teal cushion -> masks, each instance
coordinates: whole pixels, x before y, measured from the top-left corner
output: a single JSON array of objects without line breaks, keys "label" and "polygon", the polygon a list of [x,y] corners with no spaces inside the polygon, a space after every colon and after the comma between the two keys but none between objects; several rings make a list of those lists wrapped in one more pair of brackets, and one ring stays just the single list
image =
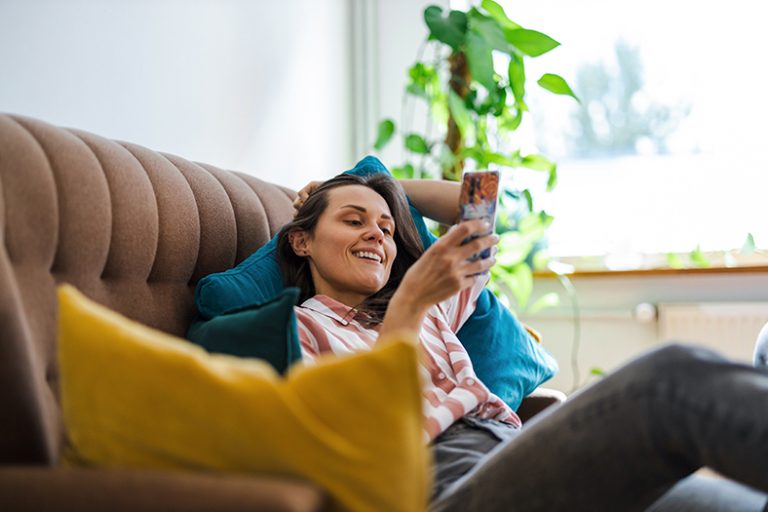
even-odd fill
[{"label": "teal cushion", "polygon": [[516,411],[523,399],[542,383],[555,375],[559,368],[556,361],[528,332],[517,319],[497,298],[490,290],[485,289],[478,298],[475,311],[458,332],[457,336],[465,347],[469,355],[476,373],[492,392],[501,398]]},{"label": "teal cushion", "polygon": [[[477,302],[477,308],[458,333],[458,337],[467,350],[477,374],[490,390],[516,410],[523,398],[544,381],[552,377],[559,370],[556,361],[530,335],[520,324],[515,317],[487,288],[481,294]],[[195,303],[199,313],[204,318],[212,318],[234,308],[261,303],[277,295],[283,288],[282,278],[276,258],[276,237],[236,267],[227,271],[207,276],[200,280],[195,291]],[[390,173],[376,157],[367,156],[345,173],[361,175],[368,175],[380,172]],[[425,248],[431,246],[437,238],[430,233],[422,216],[409,201],[412,216]]]},{"label": "teal cushion", "polygon": [[225,312],[209,320],[198,320],[193,322],[187,333],[187,338],[212,353],[222,353],[241,357],[256,358],[266,360],[281,374],[294,362],[301,359],[301,352],[294,308],[298,300],[299,294],[298,288],[288,288],[278,293],[276,297],[259,305],[250,304],[244,307]]}]

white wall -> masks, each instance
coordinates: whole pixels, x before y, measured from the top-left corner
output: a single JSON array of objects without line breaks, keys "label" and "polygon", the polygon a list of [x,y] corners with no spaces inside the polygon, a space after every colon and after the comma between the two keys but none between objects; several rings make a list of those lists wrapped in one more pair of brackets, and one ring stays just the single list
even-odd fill
[{"label": "white wall", "polygon": [[246,171],[265,179],[298,188],[311,178],[330,175],[353,165],[352,134],[349,0],[283,0],[279,2],[260,0],[1,0],[0,5],[0,110],[39,118],[54,124],[74,127],[226,168]]},{"label": "white wall", "polygon": [[[641,303],[657,304],[664,302],[768,302],[768,273],[736,273],[670,275],[637,275],[598,277],[572,277],[582,315],[579,352],[580,386],[598,378],[589,375],[589,370],[594,367],[607,371],[613,370],[636,355],[669,341],[660,337],[658,321],[642,322],[633,317],[636,306]],[[522,320],[542,333],[544,345],[560,363],[560,373],[544,385],[567,392],[573,389],[573,374],[571,360],[575,326],[570,302],[558,281],[553,278],[538,278],[535,284],[534,296],[550,292],[561,293],[561,305],[532,316],[520,316]],[[753,344],[759,331],[759,327],[751,339],[739,340],[730,337],[704,344],[726,356],[745,362],[751,362]],[[675,340],[696,343],[702,340]]]},{"label": "white wall", "polygon": [[[402,130],[404,91],[408,81],[408,69],[414,64],[420,48],[429,34],[423,19],[423,11],[429,5],[439,5],[448,10],[448,0],[350,0],[352,6],[353,28],[353,72],[355,92],[353,112],[355,121],[354,150],[357,155],[376,154],[390,168],[403,163],[404,153],[399,135],[379,154],[371,147],[375,140],[378,124],[383,118],[391,118],[396,122],[398,130]],[[414,121],[423,125],[426,119],[426,109],[419,109],[412,99],[407,108],[417,107]],[[418,125],[410,123],[411,128]]]}]

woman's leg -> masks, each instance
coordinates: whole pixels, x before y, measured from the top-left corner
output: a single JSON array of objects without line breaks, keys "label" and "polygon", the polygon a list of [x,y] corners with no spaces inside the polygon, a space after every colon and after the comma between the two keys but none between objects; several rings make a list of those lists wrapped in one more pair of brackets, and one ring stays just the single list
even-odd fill
[{"label": "woman's leg", "polygon": [[677,345],[671,345],[645,355],[572,397],[563,405],[538,416],[513,439],[496,447],[470,472],[450,486],[433,504],[433,510],[571,510],[644,510],[679,481],[705,464],[728,477],[764,491],[768,488],[768,372],[729,362],[708,350]]}]

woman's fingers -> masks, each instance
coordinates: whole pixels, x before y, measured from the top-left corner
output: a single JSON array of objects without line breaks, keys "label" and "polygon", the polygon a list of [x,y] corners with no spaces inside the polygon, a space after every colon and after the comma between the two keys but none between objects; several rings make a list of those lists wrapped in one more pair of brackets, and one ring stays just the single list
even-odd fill
[{"label": "woman's fingers", "polygon": [[315,189],[316,189],[323,183],[320,181],[312,181],[306,185],[297,193],[297,197],[293,203],[293,207],[298,210],[303,204]]},{"label": "woman's fingers", "polygon": [[445,244],[450,245],[459,245],[470,236],[474,235],[481,236],[486,234],[489,232],[490,228],[489,224],[482,220],[471,220],[462,222],[451,227],[446,234],[441,237]]},{"label": "woman's fingers", "polygon": [[498,235],[492,234],[473,239],[455,249],[458,258],[465,259],[469,259],[489,249],[492,249],[498,243],[499,239]]},{"label": "woman's fingers", "polygon": [[466,259],[464,263],[461,267],[462,274],[466,277],[473,277],[488,272],[495,263],[496,261],[493,255],[486,258],[482,258],[472,261]]}]

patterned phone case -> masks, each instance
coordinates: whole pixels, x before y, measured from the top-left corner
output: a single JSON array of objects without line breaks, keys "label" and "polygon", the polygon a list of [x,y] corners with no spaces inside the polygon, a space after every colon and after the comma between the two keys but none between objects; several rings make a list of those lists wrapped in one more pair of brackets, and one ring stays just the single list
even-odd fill
[{"label": "patterned phone case", "polygon": [[[478,219],[485,219],[491,227],[487,234],[492,234],[494,229],[499,181],[499,171],[480,171],[476,172],[464,172],[460,197],[460,217],[462,221]],[[473,256],[472,260],[490,257],[490,248],[477,255]],[[463,242],[466,243],[480,235],[474,235]]]}]

